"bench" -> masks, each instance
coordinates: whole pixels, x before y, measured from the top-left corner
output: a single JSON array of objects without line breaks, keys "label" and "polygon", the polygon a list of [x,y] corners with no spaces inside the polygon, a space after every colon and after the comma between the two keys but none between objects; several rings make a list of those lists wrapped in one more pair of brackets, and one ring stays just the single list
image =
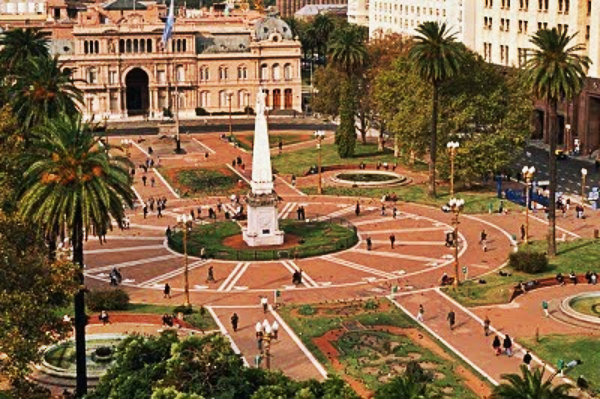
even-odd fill
[{"label": "bench", "polygon": [[[555,276],[553,276],[522,282],[526,285],[531,288],[527,288],[526,291],[531,291],[540,288],[561,285],[557,280]],[[517,284],[514,288],[509,302],[511,302],[520,295],[524,294],[520,284]],[[587,280],[585,279],[585,275],[576,275],[578,284],[587,284]],[[564,284],[573,284],[568,276],[569,275],[564,276]]]}]

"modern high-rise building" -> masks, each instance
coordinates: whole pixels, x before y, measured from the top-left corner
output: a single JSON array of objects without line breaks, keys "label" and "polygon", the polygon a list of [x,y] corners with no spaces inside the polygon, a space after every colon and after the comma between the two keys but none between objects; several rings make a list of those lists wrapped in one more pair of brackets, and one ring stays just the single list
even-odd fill
[{"label": "modern high-rise building", "polygon": [[446,23],[452,32],[456,34],[456,38],[472,49],[475,44],[475,2],[484,0],[370,0],[368,7],[368,19],[370,36],[378,36],[390,33],[398,33],[408,35],[414,35],[417,27],[422,23],[428,21],[435,21]]}]

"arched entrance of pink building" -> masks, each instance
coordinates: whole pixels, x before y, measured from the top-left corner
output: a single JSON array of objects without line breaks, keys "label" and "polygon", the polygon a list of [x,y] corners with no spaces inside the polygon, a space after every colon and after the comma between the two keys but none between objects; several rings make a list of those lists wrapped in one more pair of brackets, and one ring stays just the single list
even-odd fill
[{"label": "arched entrance of pink building", "polygon": [[149,109],[149,79],[147,73],[140,68],[135,68],[128,72],[125,79],[126,89],[126,107],[128,116],[143,115],[147,114]]}]

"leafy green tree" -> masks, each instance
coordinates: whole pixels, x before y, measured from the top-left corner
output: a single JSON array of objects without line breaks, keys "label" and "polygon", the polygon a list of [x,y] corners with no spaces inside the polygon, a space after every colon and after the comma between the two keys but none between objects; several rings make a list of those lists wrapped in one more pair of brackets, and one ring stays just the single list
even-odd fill
[{"label": "leafy green tree", "polygon": [[517,398],[538,399],[574,399],[579,396],[570,395],[571,385],[564,383],[557,384],[553,382],[554,375],[544,380],[545,368],[537,368],[532,371],[528,370],[525,365],[520,365],[521,374],[506,374],[501,377],[506,381],[494,387],[491,399],[513,399]]},{"label": "leafy green tree", "polygon": [[56,118],[62,113],[73,115],[77,114],[77,104],[82,103],[82,93],[74,84],[69,71],[60,69],[59,58],[39,57],[29,59],[26,65],[26,70],[21,73],[14,84],[10,86],[8,90],[11,105],[20,125],[24,131],[28,131],[35,126],[40,125],[49,119]]},{"label": "leafy green tree", "polygon": [[330,15],[326,14],[319,14],[312,20],[312,28],[315,40],[315,47],[319,55],[319,56],[323,56],[327,51],[330,35],[334,32],[335,28],[335,23],[333,19]]},{"label": "leafy green tree", "polygon": [[204,399],[204,397],[200,395],[194,394],[183,393],[179,392],[171,387],[166,388],[159,388],[152,393],[151,399]]},{"label": "leafy green tree", "polygon": [[410,56],[422,78],[432,85],[432,109],[429,157],[429,192],[430,196],[436,197],[436,169],[437,143],[437,128],[439,108],[439,89],[441,84],[454,76],[459,71],[462,57],[463,49],[460,43],[456,41],[455,35],[450,33],[445,23],[440,25],[436,22],[426,22],[418,26],[416,30],[418,34],[415,38],[415,43],[411,50]]},{"label": "leafy green tree", "polygon": [[23,139],[11,109],[9,105],[0,108],[0,210],[9,215],[16,210],[18,189],[22,176],[22,166],[20,159],[24,150]]},{"label": "leafy green tree", "polygon": [[31,224],[26,224],[17,218],[0,213],[0,352],[4,355],[0,360],[0,374],[9,378],[16,391],[17,397],[34,397],[25,392],[19,392],[23,388],[27,388],[26,378],[31,372],[31,364],[40,361],[40,346],[51,344],[64,337],[71,329],[71,324],[62,322],[62,314],[58,311],[68,305],[71,295],[76,291],[75,276],[76,269],[72,263],[63,260],[54,262],[48,261],[44,240]]},{"label": "leafy green tree", "polygon": [[340,75],[339,71],[331,64],[324,67],[321,67],[316,70],[314,77],[314,84],[317,90],[315,92],[312,97],[312,107],[314,111],[331,117],[335,117],[339,114],[340,98],[340,87],[344,80]]},{"label": "leafy green tree", "polygon": [[47,35],[40,30],[31,28],[21,29],[16,28],[6,31],[0,37],[0,64],[4,67],[0,69],[4,72],[4,76],[18,74],[22,72],[30,60],[40,58],[49,58],[49,52],[48,45],[49,41]]},{"label": "leafy green tree", "polygon": [[131,163],[127,158],[109,154],[110,146],[103,144],[89,132],[88,126],[84,125],[79,117],[62,115],[56,119],[51,120],[37,129],[34,135],[32,143],[34,150],[24,156],[24,162],[29,166],[23,176],[23,191],[19,201],[19,211],[23,219],[40,227],[45,234],[53,235],[59,232],[61,236],[69,234],[72,247],[73,261],[78,267],[78,281],[80,288],[75,295],[75,327],[77,378],[77,395],[84,395],[87,390],[87,381],[85,347],[85,328],[86,324],[83,269],[84,265],[83,245],[84,239],[90,233],[104,234],[113,227],[111,223],[113,219],[121,228],[124,216],[124,205],[132,206],[135,195],[131,188],[131,178],[128,172]]},{"label": "leafy green tree", "polygon": [[591,61],[588,57],[579,53],[586,48],[583,44],[570,45],[577,34],[568,35],[566,31],[560,32],[555,28],[538,30],[529,41],[536,47],[529,51],[526,66],[529,76],[530,86],[535,96],[548,102],[550,111],[549,115],[550,119],[549,145],[550,147],[549,166],[550,183],[548,188],[550,197],[548,212],[549,225],[547,238],[548,242],[548,254],[553,257],[556,253],[556,204],[555,197],[557,185],[557,170],[555,153],[558,131],[558,120],[557,113],[558,103],[575,96],[584,88],[586,73]]},{"label": "leafy green tree", "polygon": [[356,77],[361,75],[363,68],[366,64],[367,60],[367,52],[365,44],[365,33],[362,28],[351,25],[344,28],[336,30],[333,35],[328,50],[329,55],[333,64],[340,72],[344,74],[345,81],[341,84],[340,93],[340,124],[336,132],[336,141],[340,157],[344,158],[353,157],[356,140],[355,120],[356,108],[356,103],[354,100],[357,81]]}]

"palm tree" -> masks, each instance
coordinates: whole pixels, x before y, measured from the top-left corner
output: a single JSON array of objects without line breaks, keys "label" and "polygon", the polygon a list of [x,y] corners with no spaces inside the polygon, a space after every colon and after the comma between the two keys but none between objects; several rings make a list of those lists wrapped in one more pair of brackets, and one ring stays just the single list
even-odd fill
[{"label": "palm tree", "polygon": [[82,92],[74,85],[70,71],[61,69],[57,57],[39,57],[28,60],[27,67],[19,74],[15,83],[8,89],[10,101],[14,112],[24,131],[28,131],[36,125],[43,124],[45,120],[56,117],[63,112],[73,116],[77,111],[77,103],[82,103]]},{"label": "palm tree", "polygon": [[36,29],[30,28],[24,29],[13,29],[6,32],[0,36],[0,46],[2,49],[0,52],[0,63],[3,67],[4,73],[9,74],[17,73],[21,66],[25,66],[27,61],[33,58],[45,58],[49,56],[48,41],[47,35]]},{"label": "palm tree", "polygon": [[326,51],[330,36],[335,29],[335,25],[333,19],[327,14],[318,14],[313,21],[312,26],[314,28],[316,43],[316,47],[318,51],[320,57],[324,56]]},{"label": "palm tree", "polygon": [[450,33],[445,23],[440,25],[436,22],[426,22],[418,26],[416,30],[418,34],[415,38],[415,42],[410,52],[410,57],[421,77],[432,85],[432,110],[429,171],[429,195],[436,197],[436,181],[437,129],[439,106],[439,88],[443,83],[458,73],[463,56],[463,47],[455,40],[455,34]]},{"label": "palm tree", "polygon": [[432,391],[427,383],[418,381],[406,375],[402,376],[397,376],[379,388],[376,392],[374,396],[375,399],[431,399],[439,397],[436,393]]},{"label": "palm tree", "polygon": [[502,375],[502,378],[507,381],[493,388],[492,399],[515,399],[519,398],[536,399],[573,399],[577,397],[569,394],[572,386],[564,383],[558,384],[553,384],[554,374],[544,381],[545,368],[537,368],[532,372],[524,365],[520,365],[521,375],[515,373]]},{"label": "palm tree", "polygon": [[557,185],[557,173],[555,152],[558,132],[558,126],[557,113],[558,103],[578,95],[584,86],[587,70],[591,62],[589,57],[577,54],[586,47],[579,44],[570,46],[570,42],[575,38],[576,34],[568,35],[566,30],[561,33],[556,28],[538,30],[529,41],[536,47],[529,51],[526,66],[530,85],[533,92],[537,97],[546,101],[549,107],[550,130],[548,138],[550,147],[549,164],[550,183],[549,188],[549,209],[548,254],[553,257],[556,253],[556,209],[555,196]]},{"label": "palm tree", "polygon": [[32,142],[34,151],[24,157],[23,161],[28,166],[23,176],[23,184],[19,202],[19,212],[23,218],[40,227],[46,235],[60,234],[64,236],[69,235],[72,247],[73,261],[79,268],[79,276],[81,287],[75,296],[75,322],[77,381],[77,393],[80,397],[85,394],[87,385],[85,350],[85,333],[86,317],[85,313],[83,268],[84,264],[83,246],[84,238],[91,232],[102,234],[112,228],[111,220],[115,220],[120,228],[124,215],[124,203],[132,207],[135,196],[131,188],[131,178],[129,174],[130,161],[124,157],[109,155],[110,146],[103,144],[91,134],[87,125],[83,125],[80,117],[63,114],[57,118],[49,121],[35,129]]},{"label": "palm tree", "polygon": [[340,90],[340,124],[336,133],[336,143],[338,147],[338,152],[341,158],[351,157],[353,155],[356,141],[355,119],[357,104],[354,98],[355,94],[356,79],[361,73],[367,61],[367,53],[364,30],[354,25],[350,25],[344,28],[336,30],[333,35],[329,45],[328,51],[333,65],[342,73],[344,78]]}]

